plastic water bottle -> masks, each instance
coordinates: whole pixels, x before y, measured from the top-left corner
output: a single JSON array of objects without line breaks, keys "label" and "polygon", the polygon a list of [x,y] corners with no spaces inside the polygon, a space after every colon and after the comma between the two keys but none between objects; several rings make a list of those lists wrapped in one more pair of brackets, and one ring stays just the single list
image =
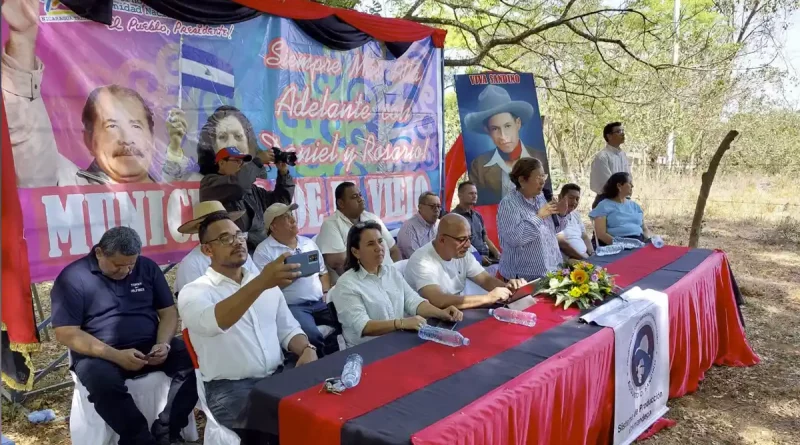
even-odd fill
[{"label": "plastic water bottle", "polygon": [[515,310],[501,307],[502,308],[489,309],[489,314],[493,316],[499,321],[522,325],[525,326],[532,327],[536,325],[537,317],[535,313]]},{"label": "plastic water bottle", "polygon": [[656,235],[651,238],[651,242],[653,246],[659,249],[663,247],[664,247],[665,244],[663,240],[660,236]]},{"label": "plastic water bottle", "polygon": [[51,409],[47,409],[45,410],[35,411],[28,414],[28,419],[32,424],[47,423],[53,421],[56,417],[54,411]]},{"label": "plastic water bottle", "polygon": [[470,344],[470,340],[458,332],[453,330],[445,329],[428,325],[425,325],[419,330],[418,335],[421,339],[431,341],[453,347],[466,346]]},{"label": "plastic water bottle", "polygon": [[624,246],[615,243],[610,245],[604,246],[598,246],[595,252],[597,256],[605,256],[617,254],[624,250]]},{"label": "plastic water bottle", "polygon": [[363,358],[358,354],[350,354],[348,357],[343,369],[341,380],[344,386],[349,389],[357,386],[360,382],[362,372]]},{"label": "plastic water bottle", "polygon": [[614,237],[613,240],[613,245],[617,245],[617,244],[621,245],[625,249],[634,249],[644,247],[645,243],[637,239],[621,237]]}]

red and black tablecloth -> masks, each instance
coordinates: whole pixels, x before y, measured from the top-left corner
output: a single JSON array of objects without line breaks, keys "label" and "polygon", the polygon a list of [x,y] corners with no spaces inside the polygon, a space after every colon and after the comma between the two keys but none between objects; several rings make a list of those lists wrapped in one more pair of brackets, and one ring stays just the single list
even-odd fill
[{"label": "red and black tablecloth", "polygon": [[[552,306],[552,300],[542,297],[528,310],[536,313],[539,321],[534,329],[501,323],[488,316],[488,310],[468,310],[457,329],[472,340],[470,347],[450,348],[420,340],[411,333],[395,332],[313,363],[263,380],[251,394],[248,410],[241,423],[244,428],[280,435],[281,445],[330,444],[393,444],[608,443],[612,436],[614,384],[613,360],[614,340],[613,330],[579,323],[577,310],[566,311]],[[670,299],[670,397],[677,397],[696,390],[706,371],[714,364],[737,366],[755,365],[759,360],[746,341],[738,305],[742,300],[723,252],[675,247],[658,249],[649,247],[591,261],[608,267],[623,288],[637,286],[666,292]],[[326,377],[339,376],[348,353],[358,352],[365,360],[361,385],[338,396],[319,392]]]}]

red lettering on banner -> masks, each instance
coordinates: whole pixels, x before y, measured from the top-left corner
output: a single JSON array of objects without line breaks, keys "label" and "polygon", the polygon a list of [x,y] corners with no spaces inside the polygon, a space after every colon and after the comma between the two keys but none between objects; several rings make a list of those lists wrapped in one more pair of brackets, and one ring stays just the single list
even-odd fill
[{"label": "red lettering on banner", "polygon": [[[33,282],[52,279],[69,263],[86,254],[108,229],[120,225],[131,227],[138,233],[143,243],[143,254],[162,264],[180,261],[187,252],[196,245],[197,237],[178,233],[177,228],[192,217],[192,206],[198,202],[199,182],[153,184],[101,185],[18,189],[23,208],[25,235],[28,245]],[[367,208],[387,223],[407,220],[416,212],[416,200],[420,193],[431,189],[428,173],[423,171],[400,173],[378,174],[363,176],[309,177],[296,179],[295,200],[299,206],[297,216],[300,233],[310,235],[318,232],[324,218],[335,211],[335,188],[344,181],[351,181],[364,191]]]},{"label": "red lettering on banner", "polygon": [[365,122],[371,120],[373,113],[372,106],[366,101],[363,93],[358,93],[354,101],[338,101],[330,99],[330,89],[326,87],[321,98],[313,98],[310,87],[302,90],[296,85],[291,83],[275,102],[275,116],[279,118],[283,112],[293,119],[301,119],[345,121],[361,121]]},{"label": "red lettering on banner", "polygon": [[428,157],[429,140],[425,139],[424,146],[421,146],[416,143],[410,144],[404,140],[400,140],[395,144],[388,142],[384,144],[380,144],[376,139],[375,134],[369,134],[364,141],[364,147],[363,151],[362,162],[370,164],[381,163],[418,163],[425,162]]},{"label": "red lettering on banner", "polygon": [[471,85],[484,85],[488,84],[488,80],[486,75],[484,74],[475,74],[473,75],[469,75],[468,77]]},{"label": "red lettering on banner", "polygon": [[343,73],[342,66],[342,61],[336,58],[314,55],[293,51],[288,42],[282,38],[277,38],[269,43],[267,53],[264,57],[264,63],[267,67],[276,69],[289,70],[298,72],[311,73],[313,78],[318,74],[327,74],[333,76],[339,76]]},{"label": "red lettering on banner", "polygon": [[402,83],[418,84],[422,80],[424,73],[424,66],[420,61],[411,59],[385,60],[371,57],[360,52],[354,54],[351,63],[348,64],[347,70],[347,74],[351,79],[360,78],[381,83],[387,81],[393,84]]},{"label": "red lettering on banner", "polygon": [[364,178],[368,208],[373,213],[377,214],[385,223],[407,221],[417,210],[416,206],[417,198],[421,193],[432,190],[427,173],[422,172],[381,175],[368,175]]},{"label": "red lettering on banner", "polygon": [[489,73],[489,84],[519,84],[521,80],[520,74],[512,73]]}]

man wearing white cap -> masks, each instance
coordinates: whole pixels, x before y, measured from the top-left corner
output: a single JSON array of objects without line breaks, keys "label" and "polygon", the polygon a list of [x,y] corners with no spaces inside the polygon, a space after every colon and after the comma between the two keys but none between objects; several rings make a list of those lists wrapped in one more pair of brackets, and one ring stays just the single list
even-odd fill
[{"label": "man wearing white cap", "polygon": [[[210,258],[201,252],[201,245],[197,244],[181,261],[177,267],[175,286],[175,294],[179,293],[184,286],[189,283],[204,275],[211,264]],[[193,219],[180,226],[177,231],[184,234],[197,234],[199,226],[207,217],[215,213],[226,214],[234,222],[241,217],[244,211],[239,211],[227,212],[222,204],[218,201],[204,201],[195,205],[193,209]],[[260,270],[255,264],[249,254],[244,267],[256,275]]]},{"label": "man wearing white cap", "polygon": [[[324,337],[317,327],[322,324],[339,329],[339,324],[326,302],[324,297],[331,286],[326,266],[319,256],[319,273],[306,277],[299,278],[289,285],[281,289],[286,299],[290,311],[308,337],[310,343],[315,346],[320,357],[324,355]],[[253,255],[253,261],[260,270],[286,252],[292,255],[306,252],[319,252],[319,248],[311,239],[298,235],[298,228],[293,211],[298,208],[297,204],[288,205],[281,203],[275,203],[268,207],[264,214],[264,220],[267,238],[258,245]]]}]

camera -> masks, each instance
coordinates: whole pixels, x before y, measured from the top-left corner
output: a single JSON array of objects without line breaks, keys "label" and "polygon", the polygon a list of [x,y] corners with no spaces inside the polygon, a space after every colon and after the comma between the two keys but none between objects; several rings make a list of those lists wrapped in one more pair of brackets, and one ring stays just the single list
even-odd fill
[{"label": "camera", "polygon": [[274,162],[277,163],[282,162],[287,164],[291,166],[295,166],[297,162],[297,155],[293,152],[285,152],[276,147],[272,147],[272,151],[274,156]]}]

